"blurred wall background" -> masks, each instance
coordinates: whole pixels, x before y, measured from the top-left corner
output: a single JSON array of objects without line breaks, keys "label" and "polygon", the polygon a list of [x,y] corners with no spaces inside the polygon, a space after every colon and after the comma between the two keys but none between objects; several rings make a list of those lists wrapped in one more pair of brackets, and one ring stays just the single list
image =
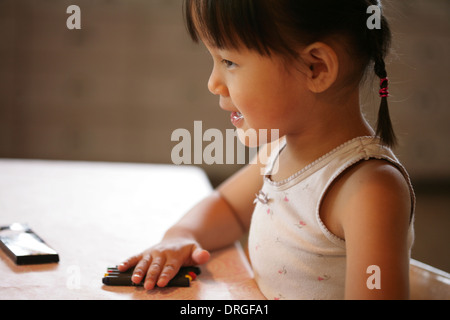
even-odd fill
[{"label": "blurred wall background", "polygon": [[[180,0],[0,0],[0,157],[17,158],[154,163],[171,163],[171,150],[178,142],[170,141],[174,129],[185,128],[193,133],[194,120],[202,120],[204,131],[210,128],[232,129],[228,114],[218,108],[218,99],[209,93],[206,86],[212,64],[206,49],[192,43],[184,27]],[[385,4],[394,33],[394,49],[388,61],[388,71],[391,82],[391,115],[401,142],[395,153],[409,170],[417,192],[416,241],[412,257],[450,272],[450,141],[450,93],[448,89],[450,82],[450,2],[446,0],[392,0]],[[379,103],[377,79],[362,94],[362,104],[368,120],[374,121]],[[202,165],[215,186],[238,169],[240,165]],[[66,8],[73,3],[81,8],[81,30],[68,30]]]}]

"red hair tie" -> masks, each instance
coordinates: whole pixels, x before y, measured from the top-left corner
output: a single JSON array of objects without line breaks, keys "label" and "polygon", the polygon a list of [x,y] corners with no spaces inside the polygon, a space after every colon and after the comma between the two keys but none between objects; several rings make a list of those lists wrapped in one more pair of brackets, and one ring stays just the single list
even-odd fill
[{"label": "red hair tie", "polygon": [[[388,79],[387,77],[380,80],[380,85],[381,89],[379,90],[379,94],[381,98],[389,97],[388,84]],[[383,86],[386,81],[386,85],[384,88]]]}]

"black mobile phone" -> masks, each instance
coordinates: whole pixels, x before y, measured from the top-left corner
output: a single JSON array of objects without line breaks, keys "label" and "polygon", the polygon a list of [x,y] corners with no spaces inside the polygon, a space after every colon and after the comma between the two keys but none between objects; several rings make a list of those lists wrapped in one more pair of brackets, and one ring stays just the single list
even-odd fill
[{"label": "black mobile phone", "polygon": [[9,257],[18,265],[41,264],[59,262],[59,256],[57,252],[47,244],[32,230],[26,224],[18,223],[13,223],[11,225],[0,227],[0,246]]}]

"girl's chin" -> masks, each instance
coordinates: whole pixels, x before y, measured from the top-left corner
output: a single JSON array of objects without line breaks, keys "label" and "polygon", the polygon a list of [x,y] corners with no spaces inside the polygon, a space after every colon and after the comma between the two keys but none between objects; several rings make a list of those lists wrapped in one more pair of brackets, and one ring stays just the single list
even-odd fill
[{"label": "girl's chin", "polygon": [[244,126],[241,128],[237,128],[236,131],[239,139],[241,143],[247,147],[251,148],[255,148],[266,144],[279,139],[279,130],[275,129],[268,130],[266,129],[260,129],[258,130]]}]

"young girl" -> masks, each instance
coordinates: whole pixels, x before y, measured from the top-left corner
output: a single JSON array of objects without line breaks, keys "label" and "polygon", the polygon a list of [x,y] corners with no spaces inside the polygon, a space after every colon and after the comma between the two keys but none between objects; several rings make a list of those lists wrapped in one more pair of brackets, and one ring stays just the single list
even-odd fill
[{"label": "young girl", "polygon": [[[380,4],[375,0],[338,1],[334,0],[186,0],[184,6],[189,31],[194,41],[202,41],[213,57],[214,67],[207,86],[219,99],[220,107],[230,113],[233,124],[243,132],[247,130],[279,130],[280,141],[269,136],[266,146],[261,148],[261,155],[273,149],[269,163],[250,164],[226,181],[167,232],[160,243],[122,263],[119,268],[123,271],[136,265],[132,280],[138,284],[145,277],[145,288],[164,287],[181,266],[206,263],[210,256],[209,251],[228,246],[249,231],[249,255],[259,288],[268,299],[401,299],[409,296],[409,263],[413,234],[414,195],[407,173],[389,149],[396,143],[387,108],[388,82],[384,61],[390,42],[390,31],[386,19],[381,15],[381,29],[368,28],[368,6]],[[359,88],[364,76],[372,69],[380,79],[381,103],[377,131],[373,131],[360,112]]]}]

